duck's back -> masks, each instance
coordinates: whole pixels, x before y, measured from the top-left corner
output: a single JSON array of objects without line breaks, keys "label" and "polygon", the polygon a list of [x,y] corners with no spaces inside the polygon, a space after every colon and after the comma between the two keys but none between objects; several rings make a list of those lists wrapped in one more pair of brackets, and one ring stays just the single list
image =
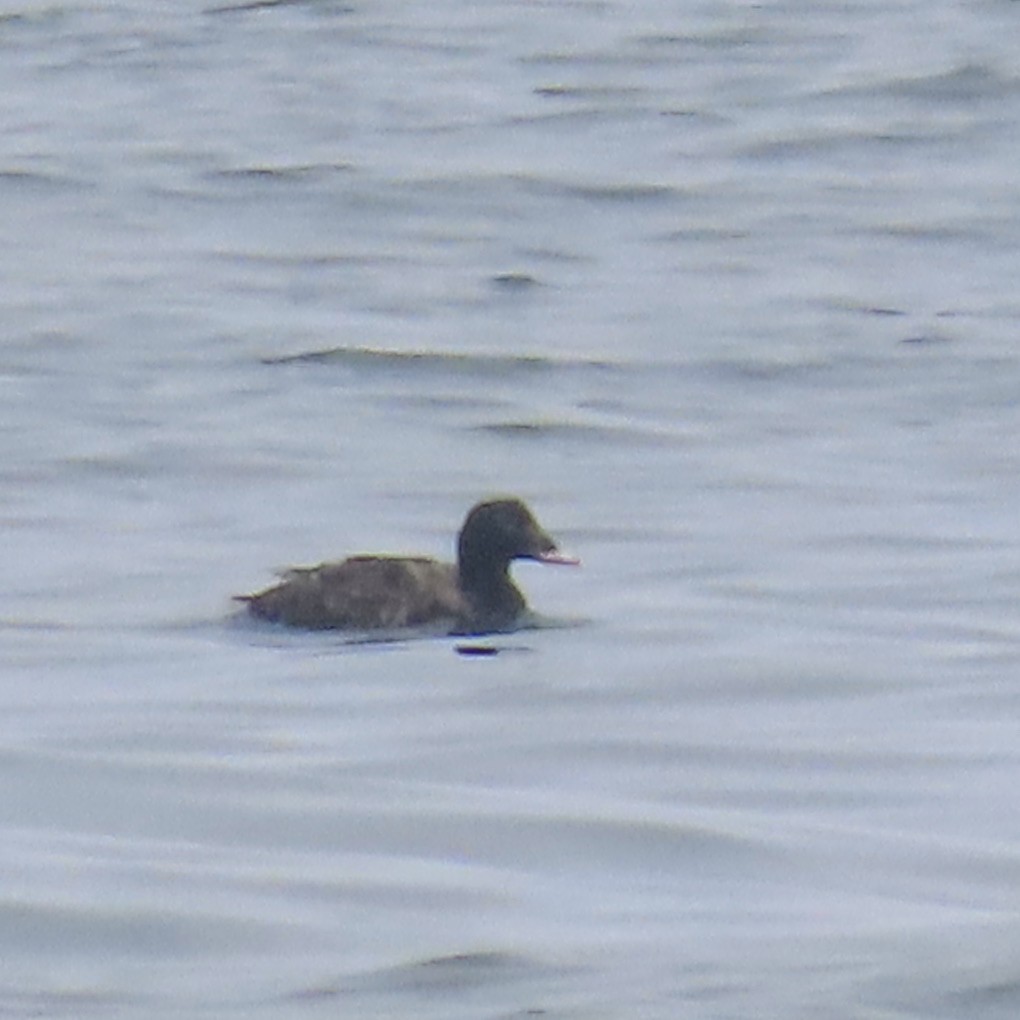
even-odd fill
[{"label": "duck's back", "polygon": [[427,558],[356,556],[343,561],[288,572],[280,584],[245,599],[252,613],[264,619],[309,629],[397,629],[458,620],[467,614],[467,607],[458,586],[455,567]]}]

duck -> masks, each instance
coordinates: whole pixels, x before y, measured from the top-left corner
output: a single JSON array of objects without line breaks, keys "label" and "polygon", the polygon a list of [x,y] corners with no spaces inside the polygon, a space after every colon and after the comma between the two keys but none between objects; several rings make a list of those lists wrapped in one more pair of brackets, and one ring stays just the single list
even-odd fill
[{"label": "duck", "polygon": [[410,628],[438,628],[451,635],[476,635],[511,631],[527,624],[529,611],[526,600],[510,576],[510,563],[521,558],[546,564],[578,566],[581,561],[562,552],[521,499],[510,497],[481,501],[470,509],[458,534],[456,564],[416,556],[354,555],[343,560],[284,570],[280,582],[257,593],[235,596],[255,618],[296,628],[314,630],[395,631]]}]

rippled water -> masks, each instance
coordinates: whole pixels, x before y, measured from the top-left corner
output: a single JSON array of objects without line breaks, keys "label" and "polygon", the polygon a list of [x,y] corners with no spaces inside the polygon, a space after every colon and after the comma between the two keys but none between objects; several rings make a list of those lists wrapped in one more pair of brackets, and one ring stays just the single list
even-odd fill
[{"label": "rippled water", "polygon": [[[754,1018],[1014,1018],[1020,1008],[1020,822],[1013,785],[1020,775],[1019,459],[1020,77],[1015,3],[706,4],[313,2],[0,4],[0,394],[0,502],[6,581],[0,592],[0,1015],[23,1016]],[[376,549],[449,556],[457,526],[476,498],[505,491],[526,497],[551,533],[586,562],[581,573],[517,567],[534,607],[559,626],[486,640],[497,655],[463,658],[447,639],[365,644],[237,621],[228,597],[267,584],[275,567]]]}]

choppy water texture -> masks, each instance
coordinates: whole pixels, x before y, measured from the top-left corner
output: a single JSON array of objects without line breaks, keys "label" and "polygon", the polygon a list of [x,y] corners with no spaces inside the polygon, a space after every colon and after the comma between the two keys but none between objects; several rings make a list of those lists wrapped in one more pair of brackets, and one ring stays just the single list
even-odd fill
[{"label": "choppy water texture", "polygon": [[[1012,2],[700,3],[125,2],[104,4],[0,3],[0,505],[4,566],[0,610],[0,1015],[44,1017],[759,1018],[1011,1018],[1020,1013],[1020,545],[1019,541],[1020,5]],[[488,640],[497,655],[458,655],[450,639],[364,644],[234,622],[228,596],[266,584],[275,567],[371,550],[449,555],[456,526],[480,496],[521,494],[585,571],[516,570],[536,609],[562,625]]]}]

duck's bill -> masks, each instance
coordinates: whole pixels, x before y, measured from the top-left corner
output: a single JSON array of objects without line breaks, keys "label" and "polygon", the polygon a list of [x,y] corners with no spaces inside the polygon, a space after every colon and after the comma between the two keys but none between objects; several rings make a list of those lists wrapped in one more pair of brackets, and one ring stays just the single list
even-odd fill
[{"label": "duck's bill", "polygon": [[573,557],[554,549],[542,552],[537,555],[536,559],[543,563],[557,565],[576,566],[580,566],[581,562],[579,558]]}]

